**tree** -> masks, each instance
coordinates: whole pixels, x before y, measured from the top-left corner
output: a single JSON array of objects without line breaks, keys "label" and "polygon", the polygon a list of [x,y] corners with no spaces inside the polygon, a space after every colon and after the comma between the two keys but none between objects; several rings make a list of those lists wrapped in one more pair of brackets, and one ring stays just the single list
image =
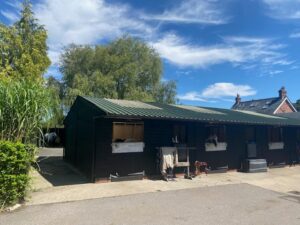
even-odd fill
[{"label": "tree", "polygon": [[47,37],[47,33],[43,26],[39,25],[31,9],[31,5],[29,0],[25,0],[22,6],[21,17],[13,26],[5,26],[4,24],[0,24],[0,53],[1,57],[0,66],[0,77],[7,77],[18,80],[23,79],[39,82],[43,82],[43,76],[50,64],[50,61],[47,55],[47,46],[46,41]]},{"label": "tree", "polygon": [[158,102],[167,103],[173,104],[177,102],[176,95],[177,95],[176,88],[176,82],[171,80],[172,81],[166,82],[161,83],[156,94],[156,98]]},{"label": "tree", "polygon": [[30,140],[37,131],[41,129],[42,125],[49,116],[49,107],[51,106],[50,95],[51,91],[45,89],[45,81],[43,76],[51,62],[47,55],[47,46],[46,41],[47,37],[47,33],[43,26],[39,25],[31,9],[31,5],[29,0],[23,2],[20,19],[10,27],[0,23],[0,82],[1,88],[0,93],[1,97],[0,102],[1,106],[0,111],[0,130],[2,139],[26,141]]},{"label": "tree", "polygon": [[69,106],[74,100],[77,95],[86,95],[98,97],[151,101],[157,101],[169,103],[174,103],[176,94],[176,83],[173,81],[161,83],[162,65],[161,60],[157,53],[145,43],[138,39],[127,36],[124,36],[106,45],[88,46],[82,46],[72,45],[66,48],[61,58],[61,65],[60,70],[63,75],[63,81],[65,89],[64,103]]},{"label": "tree", "polygon": [[63,88],[61,82],[51,75],[46,81],[46,86],[50,96],[51,100],[49,106],[49,118],[47,121],[47,126],[50,127],[62,126],[63,125],[64,115],[63,105],[61,101],[63,94]]},{"label": "tree", "polygon": [[300,100],[299,98],[296,102],[296,103],[293,104],[297,111],[300,111]]}]

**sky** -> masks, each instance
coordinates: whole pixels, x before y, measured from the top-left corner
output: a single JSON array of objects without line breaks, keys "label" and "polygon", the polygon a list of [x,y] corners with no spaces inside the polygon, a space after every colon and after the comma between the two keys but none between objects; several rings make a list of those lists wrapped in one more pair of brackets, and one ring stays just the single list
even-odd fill
[{"label": "sky", "polygon": [[[300,54],[300,0],[108,0],[32,0],[33,10],[40,23],[44,25],[48,32],[49,57],[53,63],[45,76],[53,75],[61,79],[59,71],[59,57],[64,47],[72,43],[79,44],[104,44],[126,34],[140,38],[157,51],[162,59],[164,69],[162,81],[176,80],[179,102],[184,104],[215,107],[229,108],[233,105],[236,94],[240,94],[242,101],[261,98],[276,97],[280,88],[285,85],[289,98],[294,102],[300,98],[300,64],[299,60]],[[19,18],[20,0],[0,0],[0,21],[8,25],[12,24]]]}]

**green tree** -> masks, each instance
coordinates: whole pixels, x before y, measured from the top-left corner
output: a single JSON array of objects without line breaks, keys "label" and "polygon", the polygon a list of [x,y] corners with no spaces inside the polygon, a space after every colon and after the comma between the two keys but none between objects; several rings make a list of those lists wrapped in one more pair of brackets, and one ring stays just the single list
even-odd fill
[{"label": "green tree", "polygon": [[296,103],[293,104],[297,111],[300,111],[300,100],[299,98],[296,102]]},{"label": "green tree", "polygon": [[176,94],[176,83],[173,81],[161,83],[162,65],[161,60],[157,53],[145,43],[138,39],[127,36],[124,36],[106,45],[88,46],[80,46],[72,45],[66,48],[61,58],[61,65],[60,70],[63,74],[64,92],[64,103],[69,107],[77,95],[86,95],[99,97],[125,99],[149,101],[156,101],[168,103],[174,103]]},{"label": "green tree", "polygon": [[49,107],[49,118],[46,125],[49,127],[54,127],[61,126],[63,125],[64,115],[63,105],[61,101],[63,94],[63,90],[62,83],[54,77],[50,76],[46,81],[46,86],[51,99]]},{"label": "green tree", "polygon": [[167,103],[171,103],[173,104],[177,102],[176,95],[177,95],[176,88],[176,82],[171,80],[171,81],[161,83],[158,88],[157,92],[156,93],[156,100],[159,102]]},{"label": "green tree", "polygon": [[16,23],[11,26],[0,24],[0,84],[1,88],[0,93],[1,97],[0,102],[1,107],[0,110],[0,130],[2,139],[25,141],[31,139],[41,127],[43,122],[45,124],[45,119],[49,119],[49,107],[53,101],[50,101],[50,93],[54,92],[45,89],[45,80],[43,76],[51,62],[47,55],[47,46],[46,41],[47,37],[47,33],[43,26],[39,25],[31,9],[31,5],[29,0],[23,2],[20,18]]},{"label": "green tree", "polygon": [[47,33],[43,26],[39,25],[31,9],[31,5],[29,0],[25,0],[22,5],[21,16],[20,20],[11,26],[5,26],[4,24],[0,24],[0,53],[1,57],[0,64],[0,77],[8,77],[14,79],[25,79],[37,82],[43,82],[43,76],[50,64],[50,61],[47,55],[47,46],[46,41],[47,37]]}]

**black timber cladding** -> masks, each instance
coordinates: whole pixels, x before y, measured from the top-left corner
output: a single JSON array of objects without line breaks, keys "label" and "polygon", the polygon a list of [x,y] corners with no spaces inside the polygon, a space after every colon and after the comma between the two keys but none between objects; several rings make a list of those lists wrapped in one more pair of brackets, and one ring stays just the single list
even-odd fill
[{"label": "black timber cladding", "polygon": [[[98,178],[106,178],[111,174],[118,173],[121,175],[145,170],[147,175],[158,174],[159,172],[156,166],[156,148],[160,146],[172,146],[172,129],[175,124],[184,124],[187,128],[187,139],[188,145],[196,147],[196,150],[192,152],[190,158],[192,165],[195,160],[206,161],[213,167],[229,166],[232,170],[240,167],[241,160],[245,158],[246,154],[245,128],[251,126],[257,128],[256,137],[257,146],[259,157],[266,157],[270,163],[277,163],[291,161],[293,151],[296,147],[295,136],[296,131],[300,125],[300,121],[273,116],[244,113],[232,110],[209,108],[201,108],[197,112],[190,110],[195,108],[185,108],[169,105],[154,103],[148,103],[151,107],[146,109],[130,108],[123,109],[118,105],[106,99],[97,100],[97,105],[94,101],[86,100],[88,98],[78,97],[65,120],[66,134],[66,141],[64,158],[75,166],[84,173],[93,181]],[[112,126],[113,122],[121,122],[124,121],[144,121],[144,139],[145,147],[143,152],[115,154],[112,153]],[[228,150],[220,152],[205,152],[205,128],[211,124],[226,125],[226,141],[228,144]],[[279,126],[284,127],[285,150],[268,150],[268,127]],[[106,107],[100,107],[102,102]]]}]

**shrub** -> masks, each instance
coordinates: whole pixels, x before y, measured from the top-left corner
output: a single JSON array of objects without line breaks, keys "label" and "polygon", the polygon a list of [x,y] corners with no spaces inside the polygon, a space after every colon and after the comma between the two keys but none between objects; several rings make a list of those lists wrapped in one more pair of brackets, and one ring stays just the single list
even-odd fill
[{"label": "shrub", "polygon": [[32,145],[28,145],[17,142],[16,143],[8,141],[0,141],[0,207],[7,205],[13,204],[23,200],[25,196],[28,189],[30,179],[28,174],[31,166],[35,159],[35,150],[36,148]]}]

